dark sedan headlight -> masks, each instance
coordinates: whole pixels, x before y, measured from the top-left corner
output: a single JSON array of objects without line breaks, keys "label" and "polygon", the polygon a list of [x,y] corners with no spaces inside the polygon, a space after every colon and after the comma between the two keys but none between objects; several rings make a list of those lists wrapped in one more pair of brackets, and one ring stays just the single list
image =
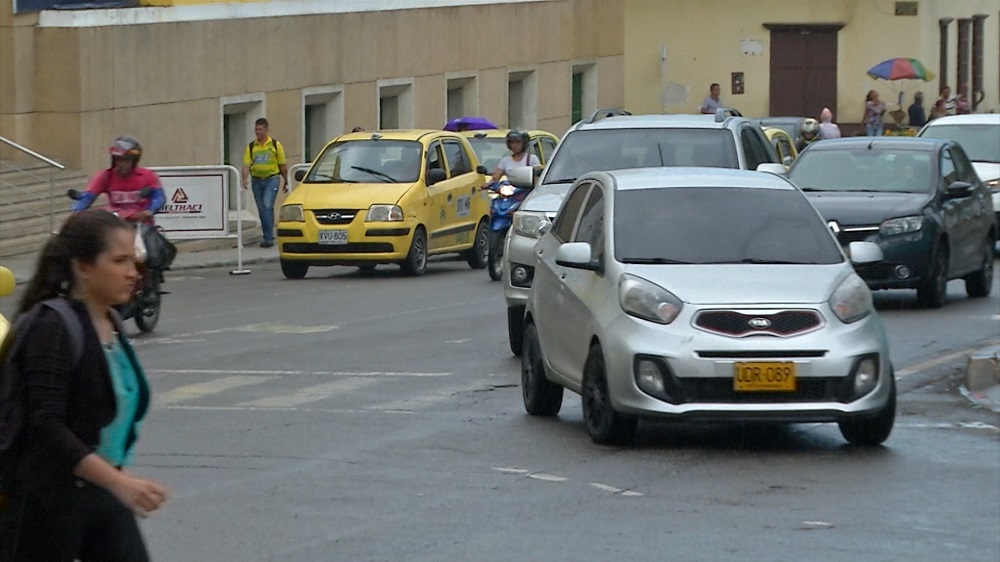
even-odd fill
[{"label": "dark sedan headlight", "polygon": [[922,229],[924,222],[924,216],[912,216],[890,219],[881,223],[879,230],[880,235],[884,237],[894,236],[918,231]]}]

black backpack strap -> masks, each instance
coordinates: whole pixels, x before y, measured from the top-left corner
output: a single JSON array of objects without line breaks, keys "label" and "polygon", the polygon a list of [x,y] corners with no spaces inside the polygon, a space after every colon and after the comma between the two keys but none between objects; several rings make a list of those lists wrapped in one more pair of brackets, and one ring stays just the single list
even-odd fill
[{"label": "black backpack strap", "polygon": [[84,330],[79,317],[66,299],[57,297],[43,301],[40,305],[51,309],[57,312],[62,318],[69,334],[72,348],[72,355],[74,367],[79,364],[83,356],[84,344]]}]

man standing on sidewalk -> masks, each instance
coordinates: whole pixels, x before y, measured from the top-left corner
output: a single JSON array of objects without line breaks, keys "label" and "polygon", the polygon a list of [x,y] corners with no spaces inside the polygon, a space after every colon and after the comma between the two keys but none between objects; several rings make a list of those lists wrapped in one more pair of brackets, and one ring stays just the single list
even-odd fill
[{"label": "man standing on sidewalk", "polygon": [[251,184],[259,213],[263,235],[262,248],[274,246],[274,208],[279,186],[279,176],[284,180],[284,192],[289,192],[288,174],[283,145],[268,135],[268,121],[264,118],[258,118],[255,123],[255,140],[244,150],[242,174],[244,190]]}]

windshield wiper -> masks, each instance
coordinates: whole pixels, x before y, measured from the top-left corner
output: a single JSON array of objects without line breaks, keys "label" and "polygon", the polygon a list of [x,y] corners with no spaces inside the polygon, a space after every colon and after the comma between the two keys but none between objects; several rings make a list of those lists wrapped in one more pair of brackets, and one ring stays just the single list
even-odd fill
[{"label": "windshield wiper", "polygon": [[623,263],[630,264],[691,264],[692,262],[678,260],[666,258],[626,258],[620,261]]},{"label": "windshield wiper", "polygon": [[369,168],[356,166],[349,166],[353,169],[361,171],[367,173],[376,177],[382,178],[389,183],[397,183],[396,179],[389,175]]},{"label": "windshield wiper", "polygon": [[547,185],[552,184],[561,184],[574,183],[576,180],[576,178],[563,178],[556,180],[549,181],[543,182]]},{"label": "windshield wiper", "polygon": [[808,262],[794,261],[753,258],[746,258],[741,260],[713,262],[719,264],[785,264],[796,265],[813,264],[816,262]]}]

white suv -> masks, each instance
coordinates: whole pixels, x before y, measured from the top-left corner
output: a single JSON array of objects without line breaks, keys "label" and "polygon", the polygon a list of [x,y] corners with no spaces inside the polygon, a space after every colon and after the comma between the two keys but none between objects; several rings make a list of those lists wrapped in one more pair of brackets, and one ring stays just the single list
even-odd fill
[{"label": "white suv", "polygon": [[[732,109],[720,108],[715,115],[632,115],[626,111],[601,109],[576,124],[565,134],[535,187],[525,200],[516,214],[504,248],[503,279],[508,318],[508,331],[511,351],[520,357],[523,344],[523,317],[535,270],[534,247],[546,224],[551,223],[569,188],[578,177],[591,172],[647,167],[686,166],[757,170],[785,173],[780,159],[759,127]],[[519,183],[518,177],[510,176],[512,183]]]},{"label": "white suv", "polygon": [[919,137],[941,138],[958,142],[966,152],[977,174],[990,190],[997,221],[1000,223],[1000,114],[967,114],[941,117],[933,120],[925,125],[918,134]]}]

